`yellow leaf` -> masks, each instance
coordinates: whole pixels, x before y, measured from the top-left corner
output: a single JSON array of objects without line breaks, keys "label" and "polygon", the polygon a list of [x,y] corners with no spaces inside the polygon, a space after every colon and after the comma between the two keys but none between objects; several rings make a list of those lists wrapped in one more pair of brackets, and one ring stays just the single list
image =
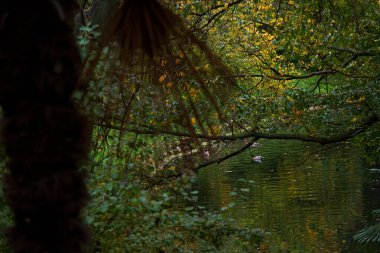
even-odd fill
[{"label": "yellow leaf", "polygon": [[213,125],[212,128],[212,132],[213,130],[214,134],[219,135],[221,132],[221,126],[219,126]]},{"label": "yellow leaf", "polygon": [[190,88],[190,91],[189,92],[192,97],[195,98],[198,96],[197,92],[194,88]]},{"label": "yellow leaf", "polygon": [[197,118],[193,117],[191,119],[191,124],[194,125],[196,124],[196,119]]},{"label": "yellow leaf", "polygon": [[161,76],[160,75],[159,82],[160,83],[161,83],[166,79],[166,75],[165,74]]}]

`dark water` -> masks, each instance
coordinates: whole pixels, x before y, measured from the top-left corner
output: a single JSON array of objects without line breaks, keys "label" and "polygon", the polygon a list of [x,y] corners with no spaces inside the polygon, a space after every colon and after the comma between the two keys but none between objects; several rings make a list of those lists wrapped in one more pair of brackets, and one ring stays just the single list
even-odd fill
[{"label": "dark water", "polygon": [[[271,233],[268,244],[270,249],[264,252],[318,253],[349,252],[380,252],[370,250],[360,251],[353,249],[352,236],[357,231],[365,224],[366,216],[371,210],[380,208],[380,193],[378,181],[373,179],[373,167],[367,166],[362,149],[354,147],[348,143],[328,146],[311,145],[295,141],[263,141],[260,145],[216,166],[207,167],[199,174],[199,197],[198,204],[206,207],[210,210],[218,211],[229,205],[237,204],[224,212],[237,219],[239,223],[257,228],[261,228]],[[263,157],[256,157],[256,162],[250,157],[254,155]]]}]

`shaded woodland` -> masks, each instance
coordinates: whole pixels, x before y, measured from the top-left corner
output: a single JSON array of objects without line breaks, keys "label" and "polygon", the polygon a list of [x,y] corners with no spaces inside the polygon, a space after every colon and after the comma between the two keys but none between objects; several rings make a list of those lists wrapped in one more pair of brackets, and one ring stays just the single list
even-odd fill
[{"label": "shaded woodland", "polygon": [[[295,140],[323,145],[349,141],[365,150],[369,165],[380,165],[380,130],[379,126],[380,90],[380,3],[375,0],[306,1],[302,0],[171,1],[145,0],[52,0],[30,1],[0,0],[0,75],[2,192],[0,216],[0,225],[4,230],[0,237],[0,249],[5,252],[28,253],[93,252],[272,252],[266,242],[267,233],[262,230],[237,224],[221,212],[211,212],[202,207],[190,208],[177,200],[191,201],[197,193],[192,189],[199,171],[206,166],[220,163],[243,152],[262,139]],[[377,248],[380,242],[378,210],[373,210],[374,221],[356,235],[356,242]]]}]

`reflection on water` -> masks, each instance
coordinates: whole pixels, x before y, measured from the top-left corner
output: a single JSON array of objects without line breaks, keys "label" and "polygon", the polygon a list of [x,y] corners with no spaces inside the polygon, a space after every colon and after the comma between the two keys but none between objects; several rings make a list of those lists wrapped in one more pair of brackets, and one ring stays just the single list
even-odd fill
[{"label": "reflection on water", "polygon": [[[365,163],[362,152],[354,148],[348,143],[330,146],[323,146],[307,144],[300,142],[278,141],[262,141],[259,146],[254,147],[242,154],[219,165],[206,168],[199,174],[199,197],[198,204],[217,211],[233,202],[237,204],[228,210],[227,214],[233,216],[242,224],[264,229],[271,233],[270,242],[270,252],[303,252],[307,253],[318,252],[352,252],[350,244],[353,233],[363,226],[364,217],[369,211],[380,207],[379,187],[372,187],[366,183],[368,168]],[[260,156],[260,161],[254,158]]]}]

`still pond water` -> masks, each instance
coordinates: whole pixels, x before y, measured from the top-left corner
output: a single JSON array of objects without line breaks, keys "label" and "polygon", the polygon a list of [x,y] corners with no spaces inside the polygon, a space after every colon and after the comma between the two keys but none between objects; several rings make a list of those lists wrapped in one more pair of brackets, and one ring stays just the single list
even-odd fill
[{"label": "still pond water", "polygon": [[270,240],[270,250],[264,252],[317,253],[352,252],[380,252],[380,251],[353,249],[351,236],[365,224],[365,217],[372,210],[380,208],[380,191],[379,182],[373,179],[374,167],[368,166],[365,161],[362,149],[353,147],[350,143],[327,146],[314,145],[295,141],[273,141],[267,140],[237,156],[218,165],[205,168],[200,173],[198,187],[199,195],[198,204],[204,206],[209,210],[218,211],[232,203],[237,204],[226,211],[226,215],[234,217],[239,223],[257,228],[261,228],[271,233]]}]

